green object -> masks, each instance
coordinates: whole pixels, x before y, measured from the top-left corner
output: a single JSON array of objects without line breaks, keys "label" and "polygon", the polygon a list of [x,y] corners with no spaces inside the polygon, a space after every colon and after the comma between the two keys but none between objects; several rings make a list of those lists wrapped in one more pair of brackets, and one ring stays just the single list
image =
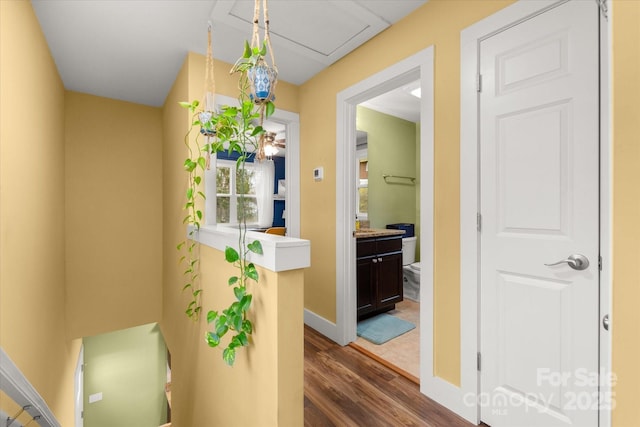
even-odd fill
[{"label": "green object", "polygon": [[[198,202],[205,199],[204,193],[199,190],[207,163],[207,157],[224,150],[238,153],[236,189],[238,196],[238,221],[240,230],[237,247],[225,247],[225,260],[239,270],[227,280],[236,298],[227,308],[218,311],[208,310],[206,318],[211,330],[205,334],[205,341],[209,347],[223,347],[222,358],[229,366],[235,363],[237,349],[251,344],[249,338],[253,331],[253,323],[247,318],[253,297],[248,291],[248,285],[259,282],[259,274],[254,264],[247,261],[249,253],[262,254],[263,250],[260,241],[246,242],[246,234],[248,217],[252,211],[248,197],[251,174],[245,167],[249,154],[259,149],[265,132],[261,123],[275,111],[274,102],[254,102],[251,98],[251,86],[248,76],[249,70],[263,59],[267,49],[250,49],[246,43],[243,55],[237,62],[232,71],[239,74],[239,88],[238,107],[222,106],[218,112],[201,111],[198,101],[178,103],[192,114],[192,125],[183,139],[188,154],[183,164],[188,176],[184,207],[187,214],[183,221],[190,229],[187,240],[176,246],[181,253],[180,262],[185,266],[183,290],[190,292],[191,297],[185,311],[186,315],[197,322],[202,311],[201,300],[199,243],[196,234],[200,229],[203,213],[197,209]],[[217,189],[229,187],[229,176],[218,174],[216,178]],[[224,339],[227,332],[231,332],[231,339]],[[206,137],[205,143],[200,142],[201,137]]]}]

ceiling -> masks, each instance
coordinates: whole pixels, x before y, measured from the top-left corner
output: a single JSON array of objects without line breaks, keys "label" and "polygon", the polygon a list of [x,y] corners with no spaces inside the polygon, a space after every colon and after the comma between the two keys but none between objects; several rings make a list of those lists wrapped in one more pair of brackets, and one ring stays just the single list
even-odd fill
[{"label": "ceiling", "polygon": [[[244,41],[250,38],[252,29],[253,0],[32,0],[35,11],[66,89],[152,106],[162,106],[188,51],[205,54],[208,22],[213,22],[213,57],[232,64],[241,53]],[[413,11],[428,0],[268,0],[272,42],[281,80],[299,85]]]}]

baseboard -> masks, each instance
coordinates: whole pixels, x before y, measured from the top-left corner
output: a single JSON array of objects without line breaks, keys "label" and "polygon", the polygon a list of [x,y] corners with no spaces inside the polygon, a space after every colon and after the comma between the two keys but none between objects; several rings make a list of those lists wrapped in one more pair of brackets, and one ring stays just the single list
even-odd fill
[{"label": "baseboard", "polygon": [[307,309],[304,309],[304,323],[326,337],[339,344],[340,344],[337,338],[338,334],[337,331],[337,327],[335,323],[331,322],[326,319]]}]

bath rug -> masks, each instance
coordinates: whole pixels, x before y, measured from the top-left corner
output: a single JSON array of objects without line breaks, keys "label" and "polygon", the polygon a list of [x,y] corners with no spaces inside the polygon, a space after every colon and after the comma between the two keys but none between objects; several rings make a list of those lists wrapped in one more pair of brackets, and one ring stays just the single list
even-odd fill
[{"label": "bath rug", "polygon": [[415,328],[413,323],[398,318],[384,313],[358,322],[357,327],[357,335],[375,344],[382,344],[403,334]]}]

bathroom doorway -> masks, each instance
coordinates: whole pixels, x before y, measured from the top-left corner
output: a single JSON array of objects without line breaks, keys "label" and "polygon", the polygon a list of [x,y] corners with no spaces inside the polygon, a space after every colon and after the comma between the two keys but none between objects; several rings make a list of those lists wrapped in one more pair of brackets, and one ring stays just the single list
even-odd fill
[{"label": "bathroom doorway", "polygon": [[[405,234],[395,238],[402,241],[402,266],[400,278],[395,271],[380,286],[398,288],[402,290],[400,301],[383,309],[388,311],[365,318],[359,317],[356,340],[352,343],[355,348],[386,365],[413,381],[419,384],[420,353],[419,326],[419,244],[417,236],[420,228],[419,203],[420,182],[418,175],[420,168],[420,110],[421,88],[419,79],[362,102],[356,106],[356,151],[354,184],[357,188],[355,209],[361,232],[367,237],[370,231],[386,230],[388,226],[404,225]],[[381,264],[375,265],[368,263],[366,258],[360,258],[360,249],[368,239],[356,233],[357,256],[356,263],[361,266],[356,273],[359,293],[363,291],[360,287],[369,283],[360,276],[363,272],[368,277],[373,268],[382,268]],[[375,330],[375,334],[368,334],[369,330]]]},{"label": "bathroom doorway", "polygon": [[[419,184],[419,195],[418,199],[420,228],[417,236],[420,242],[421,277],[420,282],[419,326],[420,358],[419,378],[423,383],[425,376],[432,376],[433,358],[433,327],[432,323],[433,315],[433,171],[433,47],[430,47],[340,92],[337,97],[336,180],[338,184],[336,190],[336,341],[344,346],[357,340],[356,239],[352,236],[355,230],[356,200],[355,172],[356,166],[356,122],[358,105],[393,90],[404,87],[418,80],[422,91],[420,101],[420,118],[419,155],[415,158],[420,167],[416,171],[416,180]],[[387,141],[392,150],[394,141]]]}]

